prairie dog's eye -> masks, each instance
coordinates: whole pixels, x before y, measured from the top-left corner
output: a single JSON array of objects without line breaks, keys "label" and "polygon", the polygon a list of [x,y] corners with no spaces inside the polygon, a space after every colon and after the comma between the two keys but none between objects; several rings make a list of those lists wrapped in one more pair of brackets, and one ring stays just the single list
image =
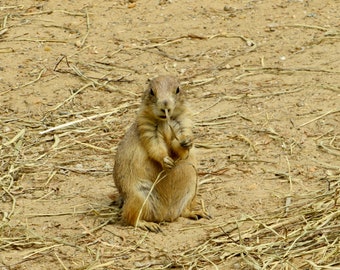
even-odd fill
[{"label": "prairie dog's eye", "polygon": [[153,96],[154,96],[154,92],[151,88],[150,90],[150,95]]},{"label": "prairie dog's eye", "polygon": [[180,89],[181,88],[177,87],[176,92],[177,95],[180,91]]}]

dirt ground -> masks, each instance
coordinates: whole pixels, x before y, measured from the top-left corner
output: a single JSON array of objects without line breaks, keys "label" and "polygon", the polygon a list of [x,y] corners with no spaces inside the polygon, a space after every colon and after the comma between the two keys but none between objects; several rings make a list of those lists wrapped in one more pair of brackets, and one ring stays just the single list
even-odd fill
[{"label": "dirt ground", "polygon": [[[232,240],[227,249],[222,243],[230,238],[228,231],[236,236],[254,226],[259,229],[267,227],[258,221],[281,211],[289,215],[289,207],[315,197],[320,191],[336,189],[332,215],[334,224],[321,232],[340,232],[338,199],[340,192],[340,68],[339,17],[340,4],[339,0],[279,0],[180,1],[176,0],[98,1],[2,0],[0,4],[0,214],[0,269],[191,269],[340,269],[339,236],[329,243],[331,247],[321,256],[321,249],[298,256],[292,253],[293,243],[285,252],[285,257],[267,260],[267,266],[260,255],[247,251],[267,239],[258,236],[242,251],[233,251],[240,244]],[[195,140],[198,151],[199,200],[214,218],[195,221],[181,218],[175,222],[162,225],[163,233],[155,234],[126,226],[119,220],[119,208],[110,205],[109,194],[116,193],[112,177],[112,171],[116,146],[135,116],[147,79],[160,74],[175,74],[180,77],[195,115]],[[280,220],[277,215],[273,224]]]}]

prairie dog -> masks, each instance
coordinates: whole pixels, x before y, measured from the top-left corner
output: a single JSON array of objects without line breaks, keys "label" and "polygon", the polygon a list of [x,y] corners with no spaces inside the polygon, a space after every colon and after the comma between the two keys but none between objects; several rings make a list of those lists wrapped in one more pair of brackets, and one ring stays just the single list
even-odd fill
[{"label": "prairie dog", "polygon": [[117,149],[113,174],[115,183],[123,202],[122,211],[122,218],[129,225],[156,232],[160,231],[159,223],[165,221],[175,221],[179,216],[197,219],[201,217],[209,218],[205,211],[193,211],[195,197],[197,192],[197,184],[196,163],[193,146],[193,141],[191,113],[186,104],[186,98],[176,77],[164,75],[153,79],[149,82],[149,86],[144,92],[141,105],[135,121],[125,134]]}]

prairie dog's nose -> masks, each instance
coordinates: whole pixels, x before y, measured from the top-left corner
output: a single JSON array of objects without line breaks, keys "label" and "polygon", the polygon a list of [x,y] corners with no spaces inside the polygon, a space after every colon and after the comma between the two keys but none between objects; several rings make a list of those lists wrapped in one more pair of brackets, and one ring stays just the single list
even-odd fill
[{"label": "prairie dog's nose", "polygon": [[161,112],[165,114],[168,114],[166,113],[171,114],[171,109],[161,109]]}]

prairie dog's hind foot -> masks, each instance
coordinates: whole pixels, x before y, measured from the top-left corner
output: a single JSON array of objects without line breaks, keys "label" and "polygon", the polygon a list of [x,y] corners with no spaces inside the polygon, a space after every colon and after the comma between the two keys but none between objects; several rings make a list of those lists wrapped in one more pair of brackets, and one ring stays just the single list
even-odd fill
[{"label": "prairie dog's hind foot", "polygon": [[202,218],[209,219],[211,219],[212,218],[209,213],[205,210],[193,210],[187,209],[185,210],[184,210],[181,216],[187,218],[195,220],[198,220]]},{"label": "prairie dog's hind foot", "polygon": [[144,221],[145,220],[140,220],[139,222],[138,220],[136,227],[141,228],[141,229],[157,233],[162,232],[160,225],[156,223],[152,222]]}]

